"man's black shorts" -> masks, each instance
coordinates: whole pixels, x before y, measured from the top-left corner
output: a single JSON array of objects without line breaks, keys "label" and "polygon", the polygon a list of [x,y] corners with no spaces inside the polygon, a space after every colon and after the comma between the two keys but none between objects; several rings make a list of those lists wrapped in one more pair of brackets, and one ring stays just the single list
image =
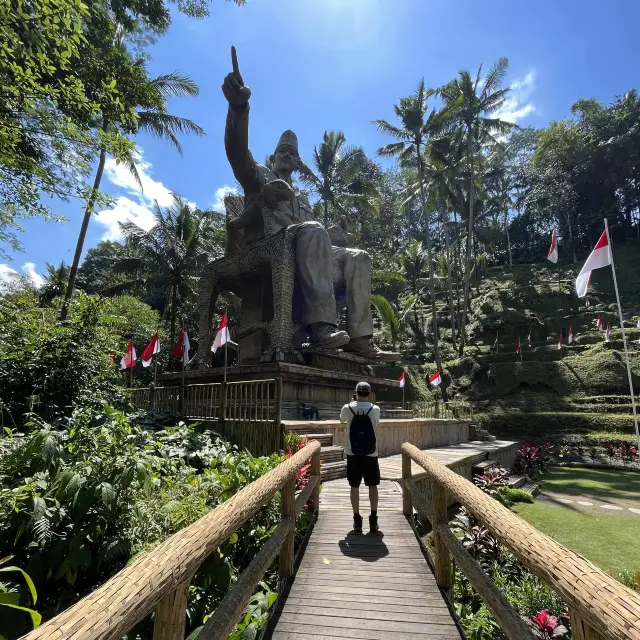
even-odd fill
[{"label": "man's black shorts", "polygon": [[377,456],[365,456],[347,455],[347,477],[349,485],[353,487],[359,487],[363,479],[366,486],[375,486],[380,484],[380,471]]}]

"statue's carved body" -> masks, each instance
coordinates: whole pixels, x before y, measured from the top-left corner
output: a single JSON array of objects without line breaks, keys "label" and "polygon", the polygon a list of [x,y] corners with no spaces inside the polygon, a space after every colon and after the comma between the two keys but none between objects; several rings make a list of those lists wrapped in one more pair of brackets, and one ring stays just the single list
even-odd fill
[{"label": "statue's carved body", "polygon": [[[373,327],[370,306],[371,280],[371,260],[366,252],[349,246],[353,237],[343,228],[334,230],[340,246],[333,246],[329,234],[322,224],[313,220],[312,210],[306,197],[291,187],[291,175],[300,165],[297,139],[293,131],[284,131],[271,158],[272,170],[257,163],[249,150],[248,139],[250,89],[243,84],[233,50],[234,71],[226,76],[222,89],[229,103],[225,132],[225,150],[236,179],[244,189],[245,211],[242,216],[231,223],[232,227],[244,229],[245,244],[252,244],[267,234],[286,228],[296,236],[296,272],[302,295],[302,323],[310,329],[311,341],[317,346],[345,349],[368,357],[394,359],[397,354],[385,354],[377,350],[371,342]],[[338,330],[335,297],[336,290],[345,296],[347,311],[347,332]],[[272,210],[274,222],[271,229],[264,229],[261,214],[264,206]]]}]

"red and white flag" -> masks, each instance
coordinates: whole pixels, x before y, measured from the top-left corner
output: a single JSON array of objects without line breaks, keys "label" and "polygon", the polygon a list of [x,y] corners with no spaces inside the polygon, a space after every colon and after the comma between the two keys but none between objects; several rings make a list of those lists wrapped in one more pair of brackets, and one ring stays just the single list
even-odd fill
[{"label": "red and white flag", "polygon": [[587,297],[585,305],[587,311],[591,310],[590,309],[590,301]]},{"label": "red and white flag", "polygon": [[131,338],[127,346],[127,353],[122,357],[120,369],[123,370],[131,368],[136,366],[136,359],[137,357],[135,348],[133,344],[133,340]]},{"label": "red and white flag", "polygon": [[557,346],[558,349],[562,349],[563,343],[563,337],[562,330],[559,335]]},{"label": "red and white flag", "polygon": [[405,385],[405,371],[403,370],[398,380],[399,384],[399,385],[402,389]]},{"label": "red and white flag", "polygon": [[591,276],[591,272],[596,269],[611,265],[611,256],[609,239],[607,230],[605,230],[601,236],[581,270],[576,280],[576,290],[578,297],[584,297],[587,292]]},{"label": "red and white flag", "polygon": [[225,311],[222,317],[222,319],[211,349],[214,353],[219,348],[223,346],[230,341],[230,337],[229,332],[227,325],[227,312]]},{"label": "red and white flag", "polygon": [[520,337],[518,337],[516,344],[516,353],[518,353],[519,354],[521,350],[521,344]]},{"label": "red and white flag", "polygon": [[611,342],[611,330],[610,323],[607,323],[607,326],[605,331],[604,340],[607,343]]},{"label": "red and white flag", "polygon": [[549,251],[547,258],[550,262],[557,263],[558,261],[558,249],[557,232],[555,228],[552,233],[551,245]]},{"label": "red and white flag", "polygon": [[569,329],[568,340],[568,344],[572,344],[573,342],[573,334],[571,326]]},{"label": "red and white flag", "polygon": [[597,318],[596,322],[596,326],[597,330],[601,331],[602,329],[602,321],[600,315]]},{"label": "red and white flag", "polygon": [[438,370],[437,372],[430,376],[429,381],[431,385],[436,386],[440,385],[442,381],[440,372]]},{"label": "red and white flag", "polygon": [[151,340],[144,350],[141,355],[141,359],[143,367],[149,367],[151,364],[153,359],[153,355],[160,353],[160,343],[157,332],[155,333]]},{"label": "red and white flag", "polygon": [[172,351],[172,355],[182,360],[183,366],[186,366],[189,360],[189,355],[190,345],[188,335],[186,329],[183,329],[180,334],[177,342]]}]

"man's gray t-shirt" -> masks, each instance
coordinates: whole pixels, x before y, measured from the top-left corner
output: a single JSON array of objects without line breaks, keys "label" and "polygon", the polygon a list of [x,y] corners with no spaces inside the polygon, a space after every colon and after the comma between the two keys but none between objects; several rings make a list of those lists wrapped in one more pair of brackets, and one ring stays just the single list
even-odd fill
[{"label": "man's gray t-shirt", "polygon": [[[369,402],[354,401],[343,406],[340,416],[340,421],[347,424],[347,432],[345,440],[345,451],[346,455],[353,455],[349,435],[349,431],[352,419],[354,416],[351,410],[356,413],[366,413],[372,408],[368,415],[371,420],[377,439],[377,429],[380,418],[380,407]],[[378,456],[377,447],[376,450],[368,456],[374,457]]]}]

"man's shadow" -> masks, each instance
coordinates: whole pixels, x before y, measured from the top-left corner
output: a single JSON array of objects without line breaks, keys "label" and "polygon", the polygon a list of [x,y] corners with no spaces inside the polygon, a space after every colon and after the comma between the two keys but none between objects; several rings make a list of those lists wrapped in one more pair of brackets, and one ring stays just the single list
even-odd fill
[{"label": "man's shadow", "polygon": [[354,531],[350,531],[339,543],[340,550],[345,557],[356,558],[368,562],[374,562],[384,557],[388,556],[389,552],[388,548],[384,542],[384,533],[380,531],[376,532],[370,532],[366,534],[358,533]]}]

